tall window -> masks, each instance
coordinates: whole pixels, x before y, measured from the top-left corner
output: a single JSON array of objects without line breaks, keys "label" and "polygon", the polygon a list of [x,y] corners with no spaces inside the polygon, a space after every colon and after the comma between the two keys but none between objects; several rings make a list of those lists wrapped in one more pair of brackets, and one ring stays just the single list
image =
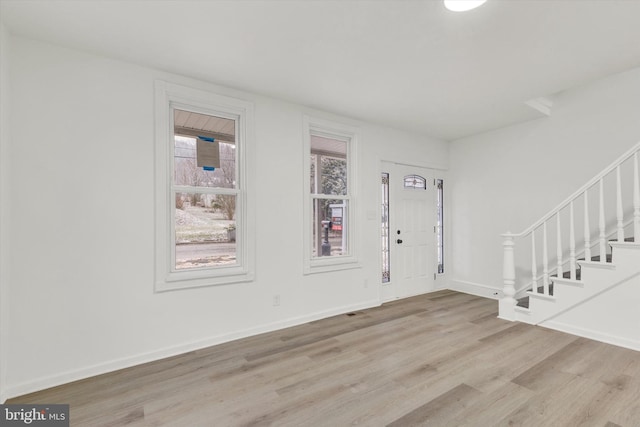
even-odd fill
[{"label": "tall window", "polygon": [[173,260],[175,270],[190,269],[199,269],[237,264],[236,243],[236,210],[238,194],[235,139],[237,118],[206,114],[173,108],[174,148],[172,198],[175,202],[174,221],[174,241],[175,255]]},{"label": "tall window", "polygon": [[436,216],[437,214],[436,223],[436,236],[437,258],[437,274],[444,274],[444,203],[443,198],[444,194],[443,183],[443,179],[436,179]]},{"label": "tall window", "polygon": [[381,175],[381,234],[382,242],[381,240],[382,256],[382,283],[386,283],[390,282],[390,251],[389,208],[389,173],[383,172]]},{"label": "tall window", "polygon": [[252,225],[248,195],[249,178],[246,155],[251,133],[252,105],[239,100],[163,82],[156,83],[156,289],[160,291],[251,280],[253,246],[250,241]]},{"label": "tall window", "polygon": [[354,227],[354,181],[356,133],[352,128],[306,117],[305,122],[306,179],[308,179],[305,207],[305,254],[305,269],[306,273],[349,267],[356,262],[354,247],[355,232]]}]

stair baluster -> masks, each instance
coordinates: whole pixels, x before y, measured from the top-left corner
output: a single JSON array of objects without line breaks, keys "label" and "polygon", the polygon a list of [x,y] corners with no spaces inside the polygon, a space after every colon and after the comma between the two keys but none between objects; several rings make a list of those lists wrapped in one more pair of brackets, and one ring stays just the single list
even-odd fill
[{"label": "stair baluster", "polygon": [[605,264],[606,260],[606,236],[605,225],[604,202],[604,187],[603,178],[601,178],[599,184],[599,191],[600,189],[599,198],[599,248],[600,262]]},{"label": "stair baluster", "polygon": [[543,224],[543,284],[543,295],[549,295],[549,286],[550,282],[549,275],[548,263],[547,234],[547,223],[546,220]]},{"label": "stair baluster", "polygon": [[634,190],[633,192],[634,222],[634,242],[640,242],[640,183],[639,174],[638,155],[637,151],[634,155],[634,181],[633,186]]},{"label": "stair baluster", "polygon": [[584,194],[584,246],[585,260],[590,261],[592,257],[591,254],[591,248],[590,233],[591,235],[590,227],[589,212],[588,189]]},{"label": "stair baluster", "polygon": [[532,256],[532,267],[531,271],[532,275],[532,292],[538,293],[537,276],[537,265],[536,254],[535,233],[535,229],[531,235],[531,242],[532,248],[531,246]]},{"label": "stair baluster", "polygon": [[569,240],[569,250],[570,248],[569,257],[570,279],[576,280],[576,247],[575,236],[574,213],[574,204],[571,200],[569,213],[570,217],[569,231],[570,235]]},{"label": "stair baluster", "polygon": [[562,236],[561,229],[560,210],[556,215],[557,239],[557,268],[556,272],[558,277],[563,277],[563,269]]},{"label": "stair baluster", "polygon": [[617,229],[617,238],[618,242],[624,242],[624,218],[622,198],[621,174],[620,169],[620,165],[616,169],[616,207]]}]

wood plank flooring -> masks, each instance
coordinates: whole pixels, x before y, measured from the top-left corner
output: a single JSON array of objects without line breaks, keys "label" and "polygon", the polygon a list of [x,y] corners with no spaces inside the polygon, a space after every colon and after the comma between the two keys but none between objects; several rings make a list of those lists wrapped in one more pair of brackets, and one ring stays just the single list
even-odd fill
[{"label": "wood plank flooring", "polygon": [[640,426],[640,353],[538,327],[497,319],[497,302],[452,291],[442,291],[390,303],[349,316],[342,315],[193,352],[76,382],[14,399],[6,403],[69,403],[72,426],[352,426]]}]

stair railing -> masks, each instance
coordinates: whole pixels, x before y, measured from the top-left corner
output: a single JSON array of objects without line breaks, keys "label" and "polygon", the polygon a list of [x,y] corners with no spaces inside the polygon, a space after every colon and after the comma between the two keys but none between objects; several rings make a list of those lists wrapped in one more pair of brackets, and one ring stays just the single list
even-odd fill
[{"label": "stair railing", "polygon": [[[561,203],[519,234],[508,232],[503,235],[503,295],[499,302],[499,317],[508,320],[515,320],[517,302],[515,298],[516,271],[515,252],[516,240],[529,238],[531,246],[531,292],[544,295],[550,295],[550,287],[552,274],[562,277],[568,262],[569,279],[576,280],[577,274],[575,220],[574,212],[577,199],[582,198],[584,230],[583,229],[584,256],[586,260],[592,260],[591,228],[589,214],[589,190],[597,186],[598,190],[598,218],[597,229],[599,262],[607,263],[607,239],[605,209],[605,178],[609,175],[615,173],[615,193],[616,201],[615,224],[617,241],[624,241],[624,208],[622,192],[621,166],[628,161],[633,163],[633,185],[632,210],[633,236],[635,242],[640,242],[640,194],[639,163],[640,141]],[[568,211],[569,240],[568,245],[568,260],[564,260],[565,247],[562,242],[562,226],[561,215],[563,211]],[[548,227],[555,222],[556,233],[556,250],[555,259],[550,258],[548,246]],[[536,231],[542,235],[541,247],[542,257],[541,262],[537,261]],[[540,263],[542,270],[542,276],[537,275]],[[555,268],[550,266],[550,262],[554,262]]]}]

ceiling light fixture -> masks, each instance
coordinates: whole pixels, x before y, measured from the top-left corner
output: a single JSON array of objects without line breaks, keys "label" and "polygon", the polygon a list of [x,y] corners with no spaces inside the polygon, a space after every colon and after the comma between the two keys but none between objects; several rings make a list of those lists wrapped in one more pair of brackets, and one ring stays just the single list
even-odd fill
[{"label": "ceiling light fixture", "polygon": [[451,11],[458,12],[466,11],[474,9],[480,6],[486,2],[486,0],[444,0],[444,4],[447,9]]}]

